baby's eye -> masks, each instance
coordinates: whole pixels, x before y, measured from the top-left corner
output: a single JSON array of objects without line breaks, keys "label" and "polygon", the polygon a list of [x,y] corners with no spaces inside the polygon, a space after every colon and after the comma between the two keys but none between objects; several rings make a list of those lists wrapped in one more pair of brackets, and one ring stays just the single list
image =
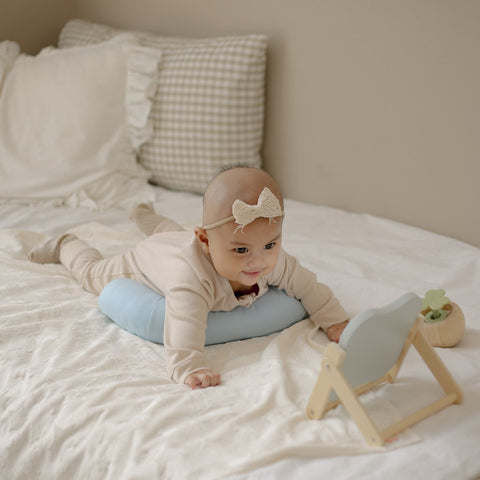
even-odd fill
[{"label": "baby's eye", "polygon": [[234,249],[235,252],[241,254],[247,253],[248,251],[249,250],[245,247],[238,247]]},{"label": "baby's eye", "polygon": [[276,242],[272,242],[267,244],[266,244],[264,248],[267,250],[272,249],[276,244]]}]

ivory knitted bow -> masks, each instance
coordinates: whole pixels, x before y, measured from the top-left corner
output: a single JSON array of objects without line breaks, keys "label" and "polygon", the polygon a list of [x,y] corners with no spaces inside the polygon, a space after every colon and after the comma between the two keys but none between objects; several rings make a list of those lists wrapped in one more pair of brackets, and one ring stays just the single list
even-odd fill
[{"label": "ivory knitted bow", "polygon": [[233,215],[214,223],[202,226],[205,229],[211,229],[219,226],[234,220],[237,224],[239,229],[243,228],[258,218],[267,218],[271,219],[280,216],[284,216],[279,200],[268,187],[265,187],[260,194],[256,205],[250,205],[240,200],[235,200],[232,206],[232,211]]}]

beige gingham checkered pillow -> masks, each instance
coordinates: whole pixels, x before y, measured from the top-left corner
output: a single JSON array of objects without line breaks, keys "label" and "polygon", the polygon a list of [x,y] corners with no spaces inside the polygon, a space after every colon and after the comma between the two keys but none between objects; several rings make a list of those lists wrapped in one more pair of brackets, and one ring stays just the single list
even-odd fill
[{"label": "beige gingham checkered pillow", "polygon": [[[142,45],[161,49],[162,53],[158,88],[154,98],[152,113],[154,138],[142,146],[139,155],[139,161],[151,174],[151,182],[170,188],[202,193],[209,180],[224,167],[241,163],[261,167],[260,151],[263,135],[265,70],[267,38],[263,35],[245,35],[198,39],[163,37],[144,32],[134,32]],[[81,20],[71,20],[63,27],[59,40],[59,48],[83,45],[105,41],[124,31]]]}]

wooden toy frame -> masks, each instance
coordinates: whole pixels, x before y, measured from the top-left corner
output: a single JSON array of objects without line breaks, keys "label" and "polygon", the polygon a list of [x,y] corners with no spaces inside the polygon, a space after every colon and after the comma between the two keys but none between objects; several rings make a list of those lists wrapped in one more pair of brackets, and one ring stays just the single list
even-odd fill
[{"label": "wooden toy frame", "polygon": [[[422,332],[423,318],[419,316],[411,328],[400,355],[394,365],[382,376],[376,380],[356,386],[352,386],[343,373],[342,366],[348,353],[338,344],[331,342],[326,348],[321,370],[311,395],[307,408],[307,415],[313,419],[319,419],[330,409],[342,403],[353,419],[369,444],[373,446],[381,446],[388,439],[429,416],[454,403],[461,403],[463,398],[462,392],[451,374]],[[375,425],[367,411],[359,400],[358,396],[383,383],[394,383],[406,354],[412,345],[414,346],[446,394],[434,402],[380,431]],[[338,399],[332,400],[332,391],[336,393]],[[368,351],[367,345],[364,351]]]}]

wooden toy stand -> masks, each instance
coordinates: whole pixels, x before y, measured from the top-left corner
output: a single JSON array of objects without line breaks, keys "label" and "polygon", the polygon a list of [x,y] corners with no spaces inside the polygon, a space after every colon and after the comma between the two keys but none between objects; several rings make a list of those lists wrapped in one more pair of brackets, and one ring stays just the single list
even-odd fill
[{"label": "wooden toy stand", "polygon": [[[418,315],[421,307],[421,299],[412,293],[408,293],[389,306],[379,309],[368,310],[353,319],[344,331],[339,344],[331,342],[326,348],[321,370],[307,406],[307,415],[313,419],[319,419],[330,409],[342,403],[356,423],[368,443],[373,446],[382,446],[386,440],[425,418],[453,403],[462,403],[462,393],[456,382],[438,355],[422,333],[423,317]],[[446,394],[441,398],[379,432],[367,411],[359,400],[358,396],[383,383],[394,383],[406,355],[412,344],[418,352]]]}]

